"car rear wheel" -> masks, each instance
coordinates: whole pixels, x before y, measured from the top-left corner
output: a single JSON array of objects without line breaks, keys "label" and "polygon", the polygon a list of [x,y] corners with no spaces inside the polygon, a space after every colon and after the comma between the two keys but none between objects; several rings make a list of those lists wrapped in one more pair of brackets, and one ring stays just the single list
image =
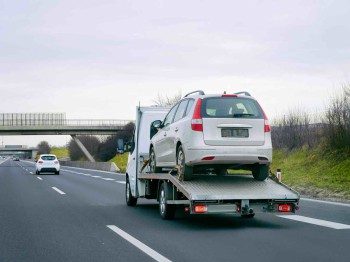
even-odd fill
[{"label": "car rear wheel", "polygon": [[269,173],[269,166],[267,165],[258,165],[253,168],[252,172],[254,179],[259,181],[263,181],[268,177]]},{"label": "car rear wheel", "polygon": [[151,174],[152,173],[160,173],[162,170],[162,168],[156,166],[156,157],[155,152],[153,147],[152,146],[150,153],[149,164]]},{"label": "car rear wheel", "polygon": [[192,179],[193,173],[193,167],[189,166],[185,164],[185,155],[183,150],[182,145],[180,145],[177,151],[177,158],[178,172],[181,180],[182,177],[183,181],[188,181]]},{"label": "car rear wheel", "polygon": [[227,169],[222,168],[219,168],[215,169],[215,171],[216,175],[221,176],[227,175],[228,173]]},{"label": "car rear wheel", "polygon": [[55,174],[58,175],[60,174],[60,171],[56,171]]}]

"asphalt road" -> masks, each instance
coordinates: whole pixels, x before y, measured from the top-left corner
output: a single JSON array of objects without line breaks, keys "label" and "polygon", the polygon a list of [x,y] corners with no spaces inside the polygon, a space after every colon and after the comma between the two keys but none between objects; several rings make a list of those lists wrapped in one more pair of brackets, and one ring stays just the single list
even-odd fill
[{"label": "asphalt road", "polygon": [[176,213],[176,219],[171,221],[162,220],[159,215],[157,201],[139,200],[137,207],[127,207],[124,199],[125,175],[63,167],[60,175],[47,174],[35,175],[34,163],[8,160],[0,164],[0,261],[155,261],[231,261],[350,261],[350,205],[340,205],[302,200],[297,216],[288,216],[299,221],[268,214],[258,214],[252,219],[244,219],[231,215],[192,216],[180,210]]}]

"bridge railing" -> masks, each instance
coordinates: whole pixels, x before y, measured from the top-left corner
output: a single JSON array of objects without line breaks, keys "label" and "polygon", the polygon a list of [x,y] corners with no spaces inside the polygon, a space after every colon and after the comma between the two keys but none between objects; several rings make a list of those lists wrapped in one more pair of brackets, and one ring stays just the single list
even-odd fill
[{"label": "bridge railing", "polygon": [[82,120],[82,119],[71,120],[61,119],[42,119],[38,120],[30,119],[0,119],[0,126],[37,126],[81,126],[79,127],[85,126],[89,127],[94,126],[102,127],[103,126],[123,126],[133,121],[129,120],[111,120],[107,119],[103,120],[95,119],[89,119],[91,120],[86,119]]}]

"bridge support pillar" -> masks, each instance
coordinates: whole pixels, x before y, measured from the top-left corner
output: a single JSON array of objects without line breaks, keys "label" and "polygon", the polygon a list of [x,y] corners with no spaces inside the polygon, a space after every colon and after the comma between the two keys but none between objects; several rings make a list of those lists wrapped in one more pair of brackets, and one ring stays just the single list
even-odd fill
[{"label": "bridge support pillar", "polygon": [[78,146],[82,151],[86,157],[90,162],[95,162],[94,158],[92,156],[86,148],[82,143],[76,136],[77,135],[71,135],[72,139],[75,141]]}]

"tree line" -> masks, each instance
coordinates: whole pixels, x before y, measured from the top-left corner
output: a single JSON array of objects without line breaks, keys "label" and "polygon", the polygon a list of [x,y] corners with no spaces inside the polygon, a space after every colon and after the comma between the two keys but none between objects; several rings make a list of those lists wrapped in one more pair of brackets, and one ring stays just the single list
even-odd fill
[{"label": "tree line", "polygon": [[311,117],[310,113],[297,109],[291,110],[285,115],[276,119],[272,123],[272,139],[274,148],[280,149],[284,148],[290,151],[295,149],[299,149],[303,147],[314,148],[321,146],[324,152],[328,153],[330,152],[347,157],[349,156],[350,152],[350,85],[347,85],[342,88],[340,92],[330,99],[323,115],[316,117]]}]

